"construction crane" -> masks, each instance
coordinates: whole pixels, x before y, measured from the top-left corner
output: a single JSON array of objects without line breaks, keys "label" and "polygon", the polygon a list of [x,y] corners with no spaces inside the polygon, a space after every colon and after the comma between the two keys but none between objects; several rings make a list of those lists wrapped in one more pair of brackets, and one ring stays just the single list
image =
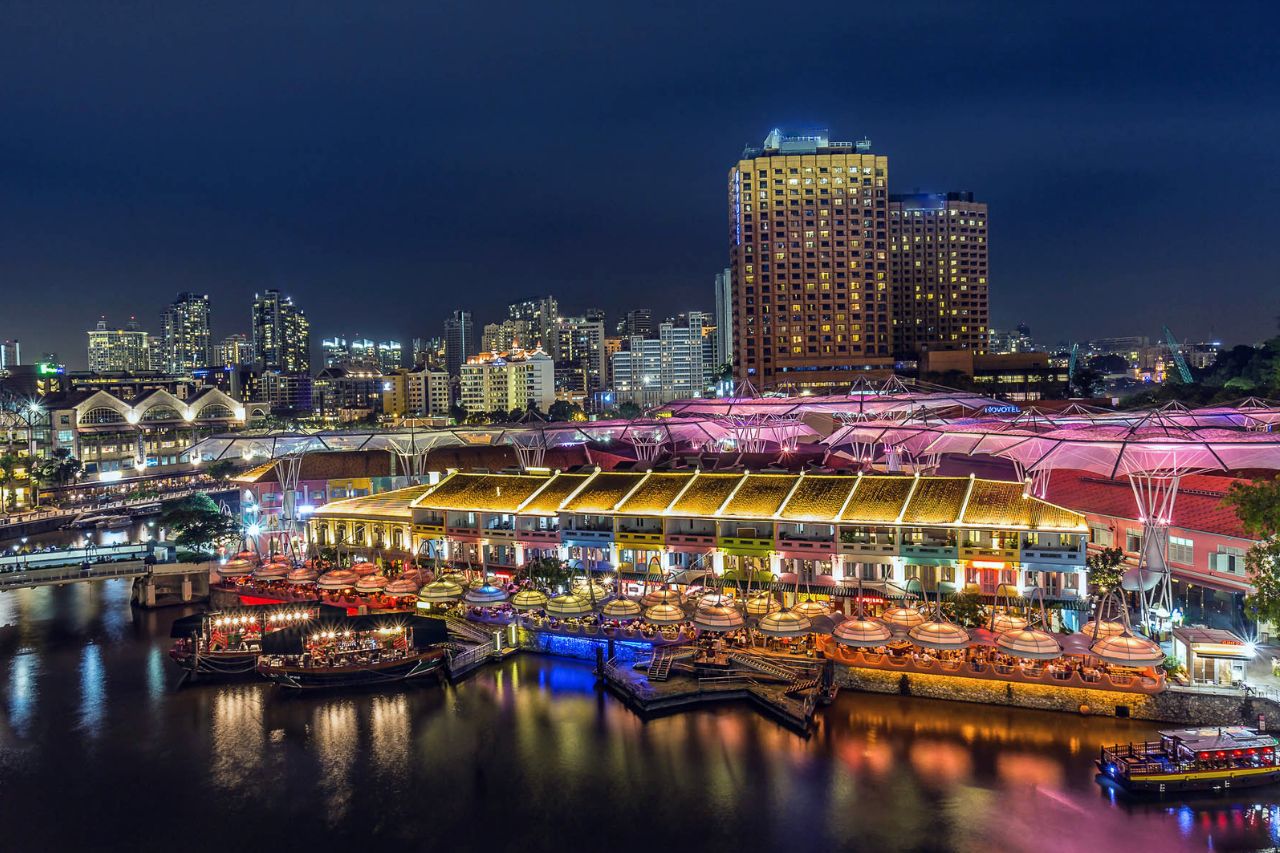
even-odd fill
[{"label": "construction crane", "polygon": [[1167,345],[1178,371],[1182,384],[1192,384],[1194,380],[1183,354],[1181,345],[1174,336],[1169,327],[1165,324],[1163,331]]}]

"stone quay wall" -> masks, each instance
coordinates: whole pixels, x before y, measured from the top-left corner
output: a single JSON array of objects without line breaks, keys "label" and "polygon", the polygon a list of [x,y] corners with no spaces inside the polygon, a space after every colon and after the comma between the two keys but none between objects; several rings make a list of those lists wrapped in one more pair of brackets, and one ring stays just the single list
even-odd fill
[{"label": "stone quay wall", "polygon": [[919,696],[929,698],[1092,715],[1114,716],[1187,725],[1256,725],[1261,714],[1268,729],[1280,728],[1280,704],[1265,698],[1215,694],[1173,687],[1156,695],[1008,682],[1004,683],[953,676],[892,672],[836,664],[835,681],[840,687],[857,691]]}]

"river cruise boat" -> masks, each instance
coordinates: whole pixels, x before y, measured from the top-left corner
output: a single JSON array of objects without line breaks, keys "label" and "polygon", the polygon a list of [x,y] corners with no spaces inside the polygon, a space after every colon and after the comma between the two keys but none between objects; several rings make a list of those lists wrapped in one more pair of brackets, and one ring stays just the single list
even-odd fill
[{"label": "river cruise boat", "polygon": [[1164,731],[1160,732],[1160,740],[1141,743],[1120,744],[1102,748],[1097,763],[1101,776],[1132,792],[1153,793],[1217,790],[1262,786],[1280,781],[1280,766],[1277,762],[1277,738],[1247,727],[1215,727]]},{"label": "river cruise boat", "polygon": [[313,625],[305,625],[267,635],[263,641],[263,653],[257,664],[258,673],[277,685],[293,689],[318,689],[368,686],[415,680],[438,673],[445,662],[445,644],[448,639],[446,622],[441,619],[390,614],[386,615],[326,618]]},{"label": "river cruise boat", "polygon": [[171,636],[176,642],[170,650],[170,658],[187,673],[185,677],[194,680],[220,680],[255,674],[264,635],[291,627],[304,625],[317,617],[317,607],[251,607],[189,615],[176,620],[171,627]]}]

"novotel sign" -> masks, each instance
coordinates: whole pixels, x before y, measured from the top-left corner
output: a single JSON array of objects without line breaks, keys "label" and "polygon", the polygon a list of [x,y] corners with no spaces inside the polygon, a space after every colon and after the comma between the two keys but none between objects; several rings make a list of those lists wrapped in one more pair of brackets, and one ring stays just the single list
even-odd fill
[{"label": "novotel sign", "polygon": [[1020,407],[1016,405],[1006,404],[987,405],[984,409],[984,413],[993,415],[1010,414],[1018,414],[1022,411]]}]

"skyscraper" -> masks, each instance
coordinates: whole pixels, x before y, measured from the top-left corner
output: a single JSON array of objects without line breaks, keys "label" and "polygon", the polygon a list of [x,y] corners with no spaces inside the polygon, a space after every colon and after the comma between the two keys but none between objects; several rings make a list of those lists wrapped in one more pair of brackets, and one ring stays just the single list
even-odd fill
[{"label": "skyscraper", "polygon": [[444,328],[445,348],[445,367],[451,377],[460,375],[461,367],[473,353],[471,348],[473,331],[471,313],[458,309],[445,322]]},{"label": "skyscraper", "polygon": [[557,300],[551,296],[511,304],[508,308],[508,320],[524,321],[526,334],[532,339],[524,343],[527,347],[541,345],[548,354],[557,359],[558,355],[554,350],[558,333],[559,310]]},{"label": "skyscraper", "polygon": [[378,342],[377,347],[377,365],[383,373],[389,373],[403,366],[403,347],[399,341],[390,340]]},{"label": "skyscraper", "polygon": [[734,342],[732,274],[728,267],[715,275],[715,321],[717,332],[715,353],[716,369],[732,362]]},{"label": "skyscraper", "polygon": [[617,325],[617,334],[625,338],[637,337],[648,338],[653,332],[653,323],[652,310],[647,308],[638,308],[626,312]]},{"label": "skyscraper", "polygon": [[162,347],[163,369],[170,373],[179,374],[209,366],[211,354],[210,317],[210,301],[208,295],[183,292],[162,312]]},{"label": "skyscraper", "polygon": [[351,360],[351,352],[348,340],[340,337],[322,339],[322,350],[323,366],[327,368],[346,366]]},{"label": "skyscraper", "polygon": [[916,358],[922,350],[970,350],[979,355],[988,351],[988,275],[987,204],[975,201],[971,192],[898,194],[890,197],[890,252],[893,314],[893,349],[898,358]]},{"label": "skyscraper", "polygon": [[736,376],[763,389],[785,388],[835,391],[849,386],[863,367],[892,367],[888,267],[888,158],[872,154],[869,142],[830,142],[826,131],[787,133],[775,128],[760,148],[748,148],[727,176]]},{"label": "skyscraper", "polygon": [[606,371],[604,322],[595,315],[579,317],[563,317],[559,319],[556,349],[558,355],[555,359],[556,390],[573,398],[585,398],[604,387],[607,377]]},{"label": "skyscraper", "polygon": [[95,328],[87,332],[89,370],[100,373],[149,371],[153,369],[152,336],[140,328],[133,317],[124,329],[110,329],[104,317],[97,323]]},{"label": "skyscraper", "polygon": [[20,342],[16,339],[7,339],[0,342],[0,371],[5,371],[13,367],[17,366],[21,363],[20,348]]},{"label": "skyscraper", "polygon": [[252,329],[255,360],[262,370],[286,373],[310,373],[309,324],[304,311],[295,306],[291,297],[282,296],[278,290],[270,289],[260,295],[255,294],[252,313]]}]

